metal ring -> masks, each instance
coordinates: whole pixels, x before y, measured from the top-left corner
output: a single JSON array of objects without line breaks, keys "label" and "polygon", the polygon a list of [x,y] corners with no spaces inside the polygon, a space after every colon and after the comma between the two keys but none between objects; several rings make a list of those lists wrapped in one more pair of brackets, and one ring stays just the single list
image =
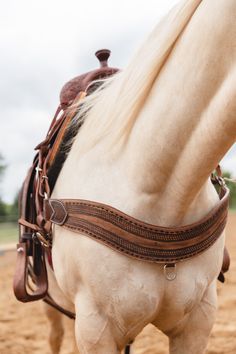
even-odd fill
[{"label": "metal ring", "polygon": [[164,267],[164,274],[166,278],[168,281],[172,281],[175,280],[177,275],[176,270],[176,264],[170,263],[172,264],[165,264]]},{"label": "metal ring", "polygon": [[43,235],[39,232],[37,232],[36,235],[38,239],[38,240],[41,244],[43,247],[50,248],[50,244],[49,241],[47,241]]}]

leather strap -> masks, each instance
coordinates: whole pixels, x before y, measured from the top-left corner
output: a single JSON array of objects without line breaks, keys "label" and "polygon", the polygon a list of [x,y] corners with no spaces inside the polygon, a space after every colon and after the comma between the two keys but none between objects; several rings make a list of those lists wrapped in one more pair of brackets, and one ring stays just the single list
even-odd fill
[{"label": "leather strap", "polygon": [[[24,182],[21,194],[19,198],[20,212],[19,244],[17,246],[17,256],[16,269],[14,279],[14,291],[17,299],[24,302],[37,300],[44,297],[47,293],[47,276],[44,256],[46,251],[50,255],[51,241],[51,222],[44,219],[43,212],[43,205],[45,197],[50,196],[61,168],[66,158],[66,154],[61,151],[67,137],[70,132],[68,128],[74,115],[77,113],[78,103],[85,95],[90,93],[96,87],[92,87],[92,80],[104,78],[116,73],[119,69],[107,67],[107,61],[110,55],[110,50],[100,50],[96,54],[101,66],[100,68],[70,80],[63,88],[60,95],[60,102],[45,138],[35,149],[38,150],[31,167]],[[76,110],[72,105],[76,104]]]},{"label": "leather strap", "polygon": [[[40,269],[38,269],[38,273],[35,284],[35,289],[28,285],[28,279],[26,271],[29,265],[29,258],[27,254],[27,246],[25,242],[17,244],[17,253],[16,268],[13,285],[14,293],[17,299],[22,302],[26,302],[39,300],[47,294],[48,285],[46,280],[47,278],[47,274],[44,260],[38,263],[40,265]],[[43,252],[40,257],[44,257]],[[31,291],[27,290],[31,288]]]},{"label": "leather strap", "polygon": [[[58,153],[60,145],[62,144],[63,138],[67,129],[70,124],[72,119],[75,115],[77,112],[77,108],[75,109],[70,108],[66,111],[65,116],[65,118],[64,118],[59,131],[57,135],[56,139],[49,153],[50,156],[48,160],[48,168],[52,165],[55,160],[56,156]],[[73,102],[73,105],[78,104],[78,102],[82,100],[86,95],[86,92],[81,91],[77,96],[76,96]]]},{"label": "leather strap", "polygon": [[[34,188],[35,168],[38,162],[38,158],[36,157],[32,166],[27,175],[21,192],[20,201],[20,212],[22,220],[29,220],[26,224],[20,227],[19,242],[17,246],[17,252],[16,267],[13,284],[14,293],[17,299],[23,302],[34,301],[44,297],[47,292],[47,276],[44,255],[38,242],[33,242],[33,236],[39,227],[36,224],[34,229],[30,226],[35,224],[35,219],[36,217],[33,206],[34,200],[32,193]],[[27,270],[30,266],[32,268],[37,276],[35,280],[35,285],[33,288],[29,286],[29,279]]]},{"label": "leather strap", "polygon": [[75,319],[76,316],[75,313],[73,313],[63,308],[55,302],[51,296],[47,293],[47,294],[43,300],[45,302],[49,305],[51,306],[57,310],[71,319]]},{"label": "leather strap", "polygon": [[[43,249],[36,238],[34,241],[35,232],[40,228],[35,224],[36,218],[34,206],[34,199],[33,195],[34,187],[34,181],[36,172],[35,169],[38,163],[38,157],[36,156],[33,164],[28,173],[23,185],[20,195],[20,211],[21,219],[25,221],[25,224],[19,228],[19,242],[17,246],[17,255],[15,272],[13,284],[14,293],[17,299],[23,302],[34,301],[39,299],[45,296],[47,292],[47,275]],[[30,283],[28,269],[31,268],[35,274],[34,287],[30,287]]]},{"label": "leather strap", "polygon": [[77,233],[82,233],[98,241],[115,250],[126,254],[132,257],[152,262],[165,263],[174,263],[189,258],[202,252],[209,248],[221,235],[226,224],[228,211],[229,193],[228,187],[224,186],[221,190],[221,199],[218,204],[208,215],[198,222],[185,226],[169,228],[152,225],[138,220],[110,206],[99,203],[84,200],[54,199],[45,200],[44,211],[44,217],[54,223]]}]

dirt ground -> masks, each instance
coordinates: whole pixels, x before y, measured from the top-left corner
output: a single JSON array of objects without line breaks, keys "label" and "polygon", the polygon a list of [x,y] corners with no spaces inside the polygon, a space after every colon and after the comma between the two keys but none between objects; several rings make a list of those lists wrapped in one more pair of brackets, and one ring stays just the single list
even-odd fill
[{"label": "dirt ground", "polygon": [[[15,252],[10,251],[4,252],[0,250],[0,354],[50,354],[48,342],[49,326],[43,311],[42,305],[38,302],[34,303],[22,304],[16,301],[12,292],[12,283],[15,260]],[[236,213],[231,213],[227,227],[227,243],[231,256],[231,267],[224,285],[219,284],[218,288],[219,300],[219,309],[216,323],[209,342],[207,354],[236,354]],[[137,338],[134,345],[135,354],[164,354],[168,353],[168,339],[151,325],[146,327],[143,331]],[[72,335],[67,329],[63,343],[61,354],[69,354],[71,349]],[[66,319],[65,324],[67,328],[70,320]]]}]

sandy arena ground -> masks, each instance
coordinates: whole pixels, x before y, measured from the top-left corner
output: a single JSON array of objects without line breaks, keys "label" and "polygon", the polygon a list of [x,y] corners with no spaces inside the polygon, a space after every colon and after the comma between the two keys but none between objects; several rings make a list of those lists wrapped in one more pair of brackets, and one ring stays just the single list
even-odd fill
[{"label": "sandy arena ground", "polygon": [[[42,306],[40,302],[24,304],[17,302],[14,297],[12,291],[12,283],[15,259],[15,252],[2,252],[0,249],[0,354],[51,354],[47,340],[49,330],[49,326],[44,314]],[[230,215],[227,230],[227,243],[231,256],[231,267],[224,285],[219,284],[218,290],[219,296],[219,308],[217,320],[212,333],[209,344],[207,354],[236,354],[236,213]],[[168,339],[151,325],[146,327],[143,331],[137,338],[134,346],[135,354],[164,354],[168,353]],[[72,335],[67,329],[62,349],[60,354],[71,354]],[[66,319],[65,324],[67,327],[70,320]]]}]

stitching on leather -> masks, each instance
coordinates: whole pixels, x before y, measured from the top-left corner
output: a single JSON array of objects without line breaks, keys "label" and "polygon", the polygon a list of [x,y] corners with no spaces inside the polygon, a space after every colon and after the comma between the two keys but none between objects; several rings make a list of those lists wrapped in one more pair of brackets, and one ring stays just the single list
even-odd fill
[{"label": "stitching on leather", "polygon": [[[154,232],[156,231],[165,234],[175,234],[186,233],[186,232],[194,230],[195,228],[191,228],[179,231],[174,231],[166,230],[165,230],[164,226],[162,229],[161,226],[159,231],[155,228],[150,226],[146,226],[137,222],[128,219],[124,216],[119,214],[112,210],[100,206],[96,206],[92,204],[87,203],[75,202],[71,202],[65,201],[65,204],[79,206],[77,205],[86,206],[95,209],[101,210],[111,214],[117,217],[122,220],[124,220],[128,223],[136,226],[141,228],[145,230],[148,230]],[[196,228],[201,226],[206,224],[207,225],[214,220],[225,206],[225,203],[227,203],[227,197],[222,203],[222,204],[215,212],[212,216],[200,225],[197,225]]]},{"label": "stitching on leather", "polygon": [[[144,230],[145,230],[149,231],[153,233],[157,233],[165,235],[177,235],[175,236],[183,235],[185,238],[187,233],[190,233],[195,231],[197,234],[196,236],[201,233],[205,230],[209,229],[214,222],[217,218],[219,214],[224,209],[226,200],[211,217],[202,224],[198,225],[195,227],[183,230],[178,231],[174,231],[166,230],[166,231],[160,227],[160,229],[152,227],[148,227],[142,224],[140,224],[128,219],[123,216],[116,213],[108,209],[101,207],[94,206],[89,204],[79,203],[73,203],[73,205],[78,206],[78,205],[90,207],[95,207],[93,208],[98,209],[109,213],[112,214],[120,220],[116,221],[122,220],[126,223],[133,225]],[[104,216],[99,215],[96,217],[98,217],[112,223],[113,222]],[[67,205],[71,202],[66,202]],[[87,211],[86,214],[88,215]]]},{"label": "stitching on leather", "polygon": [[[103,232],[102,231],[98,233],[98,228],[106,232],[107,231],[96,226],[94,231],[94,225],[89,225],[87,226],[90,230],[93,229],[93,231],[89,231],[84,227],[82,226],[64,225],[64,227],[73,231],[77,232],[79,231],[86,234],[92,237],[93,239],[101,241],[105,245],[110,245],[113,250],[117,250],[128,255],[132,256],[137,259],[141,259],[146,261],[157,262],[178,262],[184,259],[186,259],[203,252],[211,246],[218,238],[218,237],[222,232],[225,226],[226,218],[224,221],[215,232],[213,232],[211,236],[204,240],[204,241],[192,246],[190,246],[176,250],[165,250],[151,249],[147,247],[138,246],[130,242],[125,241],[114,234],[113,235],[118,239],[115,241],[111,241],[105,236],[99,234]],[[159,254],[164,252],[170,255],[165,257]],[[113,233],[109,233],[108,236],[110,235]],[[134,251],[130,249],[136,249]],[[89,222],[86,224],[90,224]],[[179,253],[179,255],[176,254]],[[172,257],[169,256],[172,255]]]}]

